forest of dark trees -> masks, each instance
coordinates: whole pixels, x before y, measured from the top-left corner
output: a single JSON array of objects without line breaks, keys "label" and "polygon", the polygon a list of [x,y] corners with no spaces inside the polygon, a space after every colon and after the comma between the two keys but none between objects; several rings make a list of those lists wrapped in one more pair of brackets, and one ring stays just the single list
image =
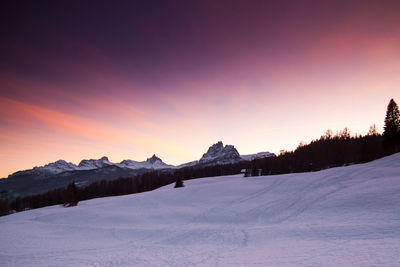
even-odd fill
[{"label": "forest of dark trees", "polygon": [[279,156],[253,160],[252,162],[244,161],[233,164],[220,165],[203,167],[189,167],[173,170],[165,170],[148,172],[134,177],[122,178],[116,180],[95,182],[84,188],[76,188],[74,184],[42,194],[20,198],[10,203],[5,200],[0,200],[0,215],[5,215],[14,212],[54,205],[74,206],[80,201],[95,198],[130,194],[149,191],[175,182],[205,177],[239,174],[242,169],[262,169],[262,175],[269,175],[316,171],[328,168],[368,162],[400,151],[400,114],[396,103],[392,99],[389,104],[385,120],[385,127],[383,135],[378,133],[375,126],[371,126],[369,133],[365,136],[357,135],[352,136],[347,128],[335,134],[329,129],[324,135],[308,144],[301,144],[293,151],[288,152],[282,151]]},{"label": "forest of dark trees", "polygon": [[299,145],[294,151],[282,153],[277,157],[261,159],[256,161],[257,167],[262,169],[264,175],[278,174],[300,172],[316,171],[328,168],[358,163],[364,163],[391,154],[382,147],[383,136],[379,134],[368,135],[364,136],[351,136],[344,131],[334,136],[326,135],[317,140],[312,141],[309,145]]}]

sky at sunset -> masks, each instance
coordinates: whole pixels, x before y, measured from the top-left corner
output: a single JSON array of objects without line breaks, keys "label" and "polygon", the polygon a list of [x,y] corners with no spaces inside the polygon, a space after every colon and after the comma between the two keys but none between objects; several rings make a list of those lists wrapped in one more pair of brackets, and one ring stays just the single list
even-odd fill
[{"label": "sky at sunset", "polygon": [[301,141],[308,142],[319,137],[328,129],[335,131],[348,127],[352,133],[366,134],[373,123],[382,132],[386,108],[392,97],[400,105],[400,1],[206,1],[12,1],[1,4],[0,17],[0,178],[19,170],[27,169],[61,159],[78,164],[81,159],[107,157],[114,162],[130,159],[141,161],[155,154],[167,163],[175,165],[199,159],[209,146],[220,140],[237,148],[241,155],[265,151],[277,153],[282,149],[293,150]]}]

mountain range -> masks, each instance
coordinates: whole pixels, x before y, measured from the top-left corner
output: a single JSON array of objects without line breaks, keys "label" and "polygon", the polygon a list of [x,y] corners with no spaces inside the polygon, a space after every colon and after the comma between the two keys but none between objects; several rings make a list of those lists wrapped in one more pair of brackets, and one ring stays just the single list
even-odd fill
[{"label": "mountain range", "polygon": [[102,180],[113,180],[122,177],[130,177],[155,170],[163,171],[167,172],[176,169],[187,167],[199,168],[202,167],[236,163],[242,161],[250,161],[257,158],[276,156],[272,153],[264,152],[248,155],[240,155],[233,145],[224,145],[221,141],[211,145],[205,154],[197,161],[190,162],[176,166],[164,163],[160,158],[154,155],[145,161],[124,160],[118,163],[110,162],[106,156],[99,159],[84,159],[78,165],[61,160],[27,170],[15,172],[4,179],[0,179],[0,197],[5,198],[14,199],[18,197],[43,193],[53,189],[64,187],[72,181],[82,187],[94,182]]}]

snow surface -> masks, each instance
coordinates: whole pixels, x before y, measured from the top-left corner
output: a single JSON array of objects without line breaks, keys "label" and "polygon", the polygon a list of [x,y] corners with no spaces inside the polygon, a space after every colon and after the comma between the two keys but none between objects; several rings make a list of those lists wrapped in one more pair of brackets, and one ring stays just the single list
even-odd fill
[{"label": "snow surface", "polygon": [[246,178],[236,175],[184,181],[185,187],[177,189],[170,185],[151,192],[124,196],[81,201],[77,207],[67,208],[55,206],[18,213],[0,218],[0,266],[233,266],[400,266],[400,153],[370,163],[330,169],[318,172]]}]

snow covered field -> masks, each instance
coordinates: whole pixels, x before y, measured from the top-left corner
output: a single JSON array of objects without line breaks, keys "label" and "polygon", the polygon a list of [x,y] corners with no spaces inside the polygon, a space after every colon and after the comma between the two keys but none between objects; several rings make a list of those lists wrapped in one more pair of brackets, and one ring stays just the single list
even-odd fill
[{"label": "snow covered field", "polygon": [[78,207],[66,208],[55,206],[0,217],[0,266],[7,266],[235,266],[400,266],[400,153],[370,163],[331,169],[319,172],[247,178],[239,176],[228,176],[185,181],[185,188],[175,189],[170,185],[151,192],[127,196],[97,199],[78,203]]}]

